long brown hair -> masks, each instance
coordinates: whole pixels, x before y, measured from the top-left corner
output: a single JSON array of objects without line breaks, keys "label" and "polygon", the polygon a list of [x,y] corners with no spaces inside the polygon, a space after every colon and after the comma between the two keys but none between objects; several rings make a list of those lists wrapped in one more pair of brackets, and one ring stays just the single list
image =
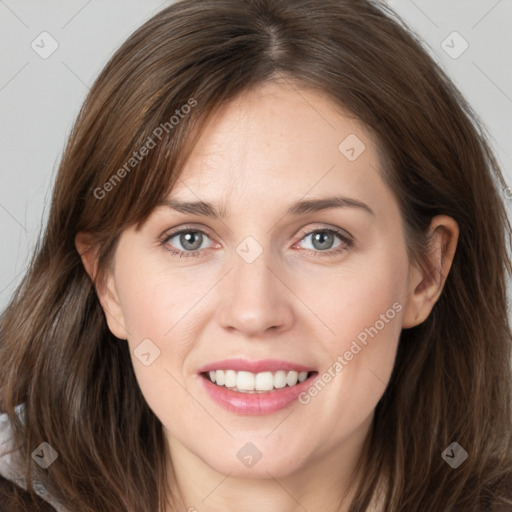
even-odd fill
[{"label": "long brown hair", "polygon": [[[144,400],[133,372],[127,344],[111,335],[93,283],[85,271],[74,243],[77,232],[88,232],[99,253],[99,281],[108,268],[119,234],[129,225],[142,222],[173,186],[207,119],[223,103],[279,74],[301,87],[316,89],[362,121],[376,135],[383,162],[382,172],[400,204],[411,258],[423,259],[427,228],[434,215],[449,214],[461,229],[455,259],[441,296],[425,323],[402,332],[394,372],[377,409],[366,455],[360,462],[364,476],[350,510],[365,511],[382,475],[387,477],[386,512],[510,510],[511,441],[510,330],[507,319],[505,276],[512,269],[507,252],[511,231],[498,190],[505,185],[480,123],[468,104],[401,21],[379,1],[360,0],[181,0],[164,9],[138,29],[111,58],[91,89],[70,136],[56,180],[47,227],[27,273],[0,321],[0,409],[9,414],[28,475],[38,478],[68,510],[84,512],[112,511],[141,512],[164,510],[166,495],[166,447],[161,424]],[[33,463],[30,454],[44,440],[59,453],[59,459],[44,471]],[[440,455],[454,440],[468,452],[467,461],[453,470]],[[24,403],[24,421],[18,420],[13,407]],[[150,138],[156,145],[140,156]]]}]

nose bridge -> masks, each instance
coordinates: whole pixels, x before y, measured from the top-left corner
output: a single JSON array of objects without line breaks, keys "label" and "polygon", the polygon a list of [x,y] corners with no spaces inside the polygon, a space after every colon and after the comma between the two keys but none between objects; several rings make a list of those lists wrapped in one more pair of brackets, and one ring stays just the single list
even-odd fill
[{"label": "nose bridge", "polygon": [[221,324],[225,327],[238,330],[247,335],[254,335],[261,334],[271,328],[282,328],[292,320],[292,312],[283,286],[270,269],[274,265],[271,248],[266,248],[253,237],[246,237],[236,248],[233,258],[233,270],[225,284],[222,295],[222,304],[219,315]]}]

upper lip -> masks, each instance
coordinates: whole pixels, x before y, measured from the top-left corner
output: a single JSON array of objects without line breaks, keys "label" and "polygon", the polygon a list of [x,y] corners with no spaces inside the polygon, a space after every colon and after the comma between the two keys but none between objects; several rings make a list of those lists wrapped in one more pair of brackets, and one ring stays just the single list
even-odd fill
[{"label": "upper lip", "polygon": [[259,373],[267,371],[274,372],[281,370],[288,371],[308,372],[315,371],[315,369],[298,363],[282,360],[271,359],[259,360],[249,360],[238,358],[231,359],[227,359],[210,363],[199,368],[198,373],[202,373],[217,370],[226,370],[245,371],[253,373]]}]

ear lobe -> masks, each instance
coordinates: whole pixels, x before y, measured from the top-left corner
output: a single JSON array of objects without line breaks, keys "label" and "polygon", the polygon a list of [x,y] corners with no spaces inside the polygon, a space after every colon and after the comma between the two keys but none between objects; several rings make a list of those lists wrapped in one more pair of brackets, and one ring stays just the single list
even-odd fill
[{"label": "ear lobe", "polygon": [[453,261],[457,245],[459,230],[456,221],[450,217],[443,215],[433,217],[429,230],[430,244],[427,265],[423,268],[412,265],[409,278],[410,284],[410,291],[406,302],[403,320],[403,328],[409,328],[421,324],[428,317],[441,294]]},{"label": "ear lobe", "polygon": [[115,288],[114,276],[110,271],[105,277],[98,279],[98,247],[93,241],[91,236],[87,233],[79,232],[75,238],[75,246],[82,260],[84,267],[94,284],[98,298],[105,315],[109,329],[118,338],[123,339],[127,339],[127,332],[117,292]]}]

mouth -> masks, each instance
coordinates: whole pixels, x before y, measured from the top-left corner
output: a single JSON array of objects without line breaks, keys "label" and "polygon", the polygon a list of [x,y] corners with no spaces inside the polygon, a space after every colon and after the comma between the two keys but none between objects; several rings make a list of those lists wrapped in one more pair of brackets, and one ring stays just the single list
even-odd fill
[{"label": "mouth", "polygon": [[275,372],[268,371],[256,373],[245,371],[238,371],[231,369],[225,370],[213,370],[201,373],[201,376],[217,386],[225,388],[235,392],[247,394],[257,394],[274,392],[284,388],[297,386],[309,379],[318,372],[310,371],[292,371],[279,370]]},{"label": "mouth", "polygon": [[248,415],[259,415],[270,414],[290,406],[297,401],[299,395],[308,389],[319,374],[315,369],[296,363],[275,360],[255,361],[249,361],[241,359],[231,359],[210,364],[199,369],[198,375],[206,393],[214,403],[231,412]]}]

